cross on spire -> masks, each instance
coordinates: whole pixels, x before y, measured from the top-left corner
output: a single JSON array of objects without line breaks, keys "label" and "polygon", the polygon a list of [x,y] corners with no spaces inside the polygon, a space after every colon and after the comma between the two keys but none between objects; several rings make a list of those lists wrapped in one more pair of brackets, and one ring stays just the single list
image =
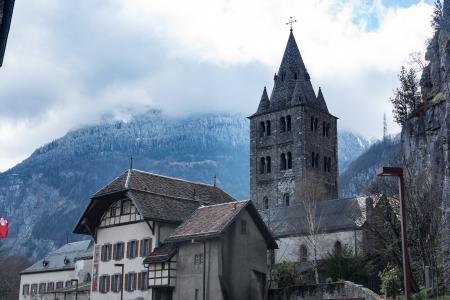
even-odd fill
[{"label": "cross on spire", "polygon": [[290,30],[292,33],[293,29],[293,23],[297,22],[296,18],[295,21],[292,16],[290,16],[290,20],[285,24],[290,26]]}]

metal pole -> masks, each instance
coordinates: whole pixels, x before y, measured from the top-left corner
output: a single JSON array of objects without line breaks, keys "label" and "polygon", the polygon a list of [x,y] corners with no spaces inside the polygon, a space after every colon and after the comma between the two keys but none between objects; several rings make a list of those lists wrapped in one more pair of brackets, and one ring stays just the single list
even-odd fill
[{"label": "metal pole", "polygon": [[76,282],[75,298],[75,300],[78,300],[78,279]]},{"label": "metal pole", "polygon": [[206,300],[206,283],[205,285],[206,279],[206,246],[206,242],[204,239],[203,244],[203,300]]},{"label": "metal pole", "polygon": [[123,300],[123,295],[124,281],[123,283],[124,279],[124,266],[122,263],[121,270],[121,300]]},{"label": "metal pole", "polygon": [[407,232],[407,224],[406,219],[407,219],[405,203],[404,194],[404,179],[403,175],[399,175],[399,183],[400,205],[401,229],[402,254],[403,268],[404,286],[405,300],[411,300],[411,286],[410,280],[409,257],[408,253]]}]

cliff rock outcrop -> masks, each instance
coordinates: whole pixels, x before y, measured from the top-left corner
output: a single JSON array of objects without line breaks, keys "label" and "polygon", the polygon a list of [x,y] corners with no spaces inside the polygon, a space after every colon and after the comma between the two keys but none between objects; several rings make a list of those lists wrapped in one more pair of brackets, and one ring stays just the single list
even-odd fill
[{"label": "cliff rock outcrop", "polygon": [[[449,254],[450,240],[450,224],[449,220],[450,210],[450,153],[449,149],[450,129],[450,9],[450,1],[446,0],[444,4],[443,14],[439,29],[437,29],[428,47],[425,58],[429,62],[422,73],[421,86],[423,104],[404,125],[402,132],[401,141],[403,161],[406,172],[405,176],[411,187],[424,187],[424,180],[431,183],[434,197],[438,197],[442,206],[436,209],[442,210],[443,227],[441,232],[443,261],[449,264],[450,258]],[[450,270],[448,265],[446,273]]]}]

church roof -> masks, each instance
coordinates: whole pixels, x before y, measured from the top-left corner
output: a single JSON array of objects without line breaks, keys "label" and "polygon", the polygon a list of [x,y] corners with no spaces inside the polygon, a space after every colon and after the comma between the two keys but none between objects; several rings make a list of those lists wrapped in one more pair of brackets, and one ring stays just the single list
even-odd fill
[{"label": "church roof", "polygon": [[258,107],[257,113],[261,113],[266,111],[270,109],[270,101],[267,92],[266,87],[264,87],[263,93],[261,98],[260,103]]},{"label": "church roof", "polygon": [[201,239],[217,237],[227,229],[230,224],[232,224],[236,217],[240,214],[242,210],[247,209],[249,213],[252,217],[271,249],[277,248],[277,245],[268,229],[251,201],[239,201],[237,202],[220,204],[200,207],[186,220],[167,238],[166,242],[173,242],[188,241],[194,239]]},{"label": "church roof", "polygon": [[278,72],[275,76],[275,81],[270,100],[265,98],[264,93],[257,111],[253,116],[270,111],[275,111],[297,105],[306,105],[322,111],[328,112],[323,95],[319,99],[316,95],[310,79],[310,75],[304,63],[292,31],[291,30],[288,40],[280,66]]},{"label": "church roof", "polygon": [[71,270],[75,269],[75,262],[80,259],[92,258],[93,252],[93,242],[90,240],[86,240],[84,241],[75,242],[69,243],[64,245],[58,249],[52,252],[42,259],[38,261],[31,266],[19,273],[21,274],[26,274],[48,272]]},{"label": "church roof", "polygon": [[[351,198],[320,201],[318,202],[315,216],[321,232],[332,232],[359,229],[365,223],[366,217],[366,202],[368,197],[357,197]],[[267,210],[260,211],[263,218],[269,226],[272,232],[277,238],[287,236],[304,235],[308,234],[308,225],[306,221],[306,217],[307,213],[303,204],[299,204],[286,207],[278,207]]]}]

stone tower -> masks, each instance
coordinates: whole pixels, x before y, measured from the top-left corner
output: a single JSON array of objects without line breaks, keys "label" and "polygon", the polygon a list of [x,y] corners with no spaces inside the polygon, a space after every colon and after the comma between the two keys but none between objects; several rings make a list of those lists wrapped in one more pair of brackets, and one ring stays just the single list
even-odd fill
[{"label": "stone tower", "polygon": [[296,194],[296,184],[299,189],[303,179],[312,176],[313,182],[324,186],[328,199],[338,198],[337,130],[337,118],[329,113],[323,94],[320,87],[317,96],[312,86],[309,74],[304,64],[292,31],[291,31],[278,73],[274,77],[274,85],[270,100],[265,87],[256,113],[249,117],[250,121],[250,190],[251,198],[260,210],[280,206],[288,206],[297,203]]}]

